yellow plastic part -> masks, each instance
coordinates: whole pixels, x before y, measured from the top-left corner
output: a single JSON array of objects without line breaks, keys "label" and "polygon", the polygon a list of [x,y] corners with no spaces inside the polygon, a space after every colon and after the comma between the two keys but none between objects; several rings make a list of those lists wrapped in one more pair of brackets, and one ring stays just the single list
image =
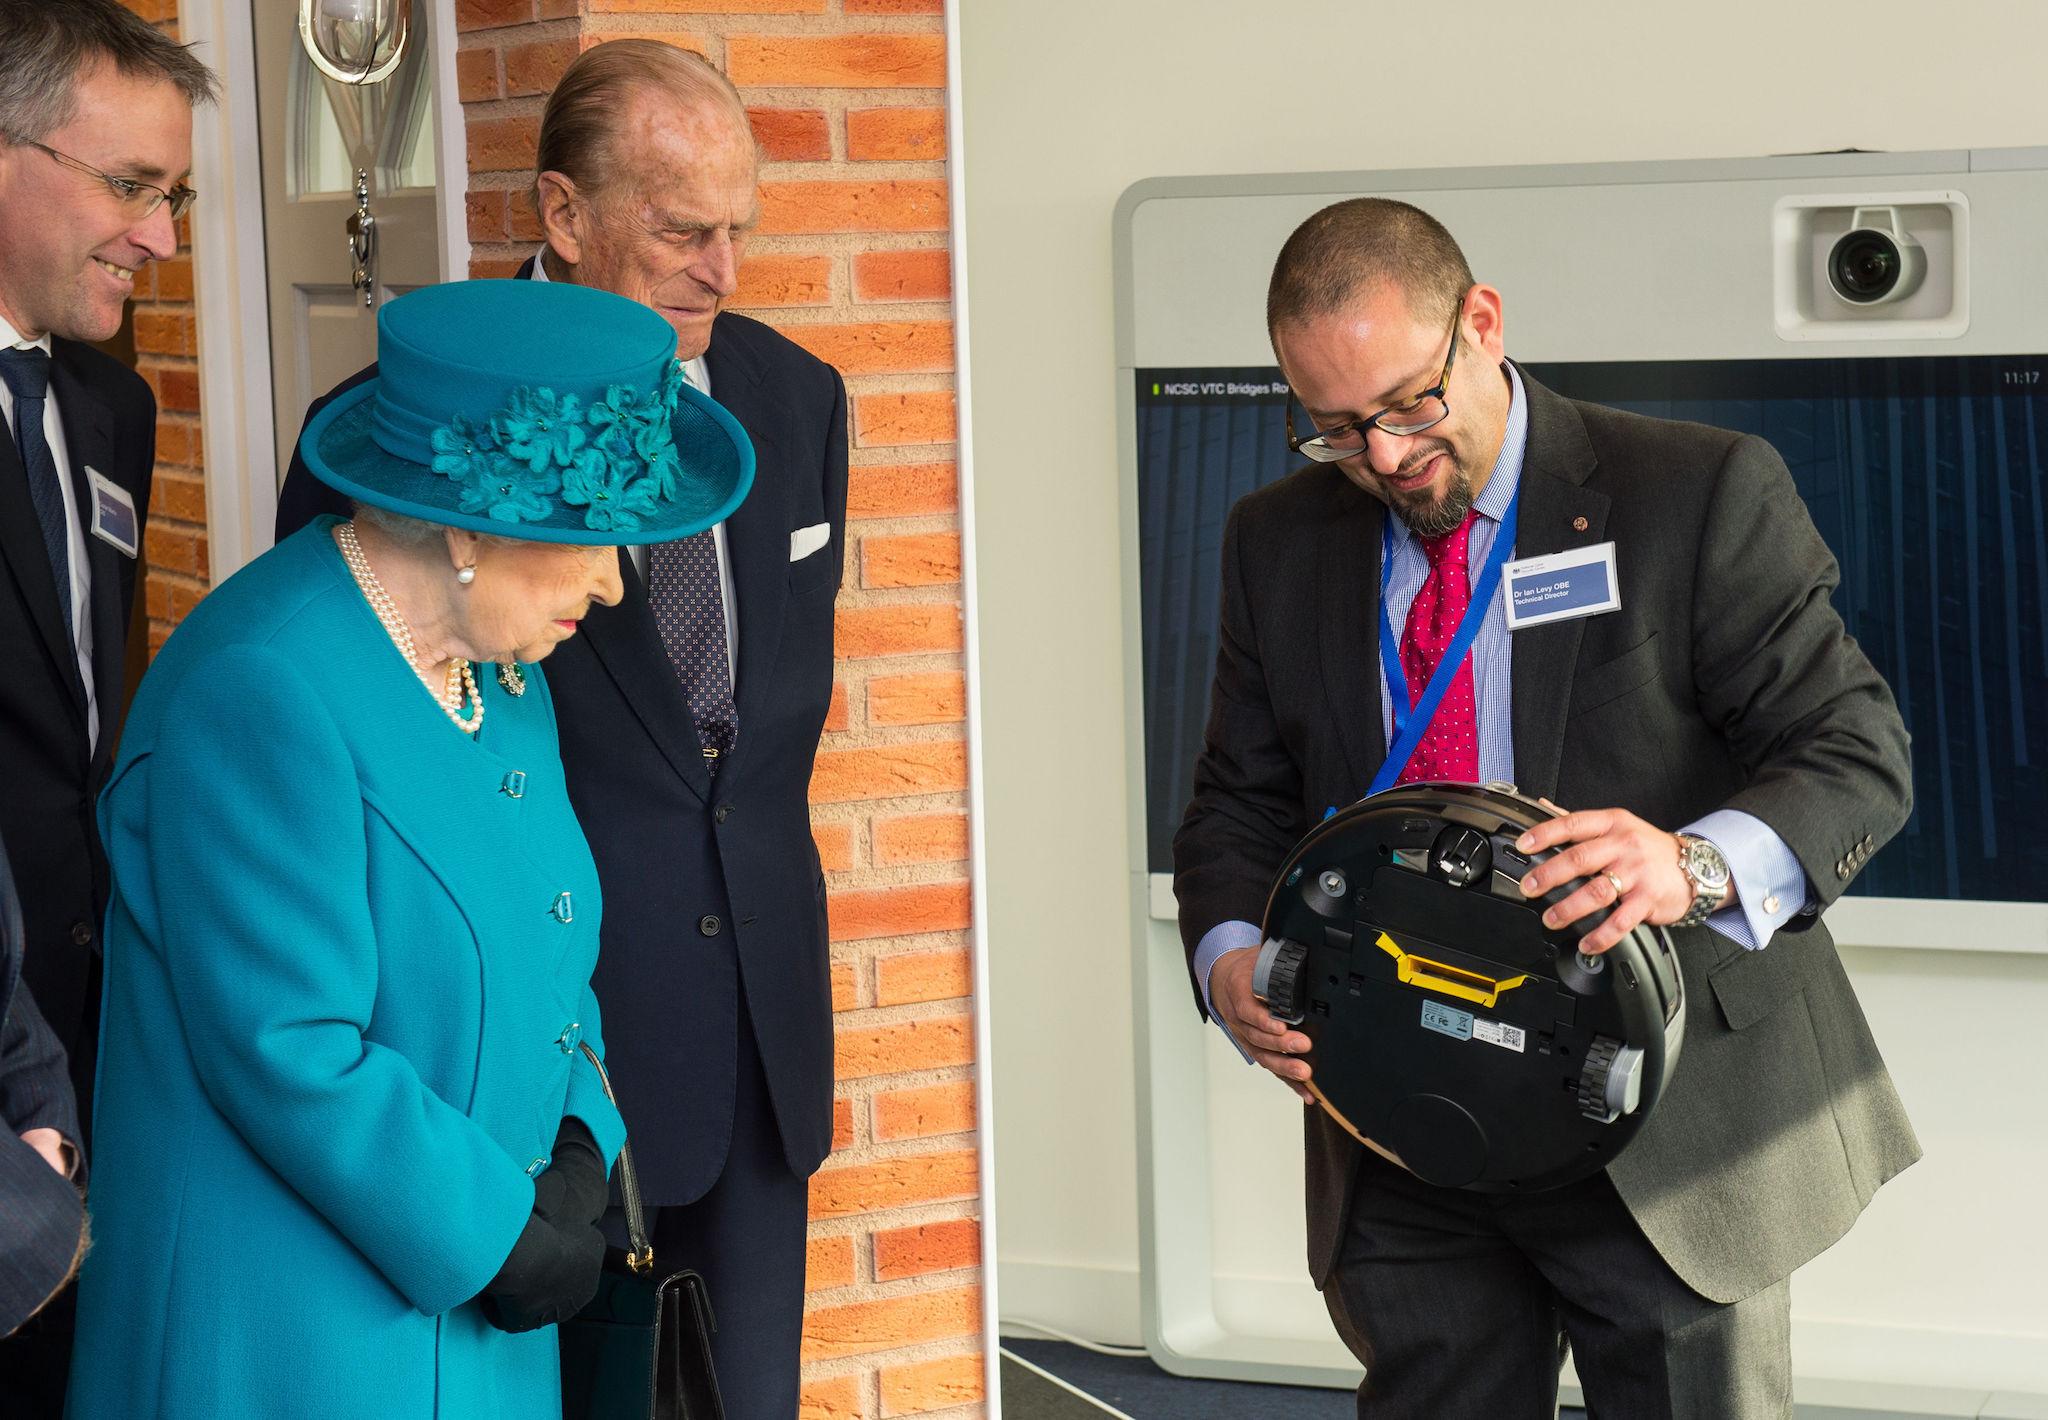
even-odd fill
[{"label": "yellow plastic part", "polygon": [[1502,994],[1531,979],[1526,973],[1499,980],[1415,955],[1405,951],[1384,930],[1377,936],[1377,945],[1395,959],[1400,982],[1422,989],[1439,991],[1487,1008],[1493,1008]]}]

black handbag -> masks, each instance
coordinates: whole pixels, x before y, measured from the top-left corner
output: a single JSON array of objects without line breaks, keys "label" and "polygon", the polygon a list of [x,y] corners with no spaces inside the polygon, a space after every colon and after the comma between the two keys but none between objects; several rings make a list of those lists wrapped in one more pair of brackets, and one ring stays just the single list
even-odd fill
[{"label": "black handbag", "polygon": [[[563,1420],[725,1420],[709,1341],[716,1325],[706,1285],[698,1273],[686,1269],[658,1276],[630,1148],[622,1146],[616,1166],[628,1236],[628,1250],[608,1249],[597,1293],[589,1305],[559,1327]],[[616,1106],[607,1074],[596,1052],[586,1042],[581,1048],[596,1070],[606,1094]]]}]

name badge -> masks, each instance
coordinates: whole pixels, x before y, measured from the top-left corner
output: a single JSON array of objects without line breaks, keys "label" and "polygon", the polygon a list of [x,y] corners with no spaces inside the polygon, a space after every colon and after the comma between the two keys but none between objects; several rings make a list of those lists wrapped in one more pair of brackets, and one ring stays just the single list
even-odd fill
[{"label": "name badge", "polygon": [[1615,544],[1611,541],[1593,546],[1508,562],[1504,569],[1507,625],[1511,631],[1562,620],[1604,613],[1620,608]]},{"label": "name badge", "polygon": [[130,494],[88,465],[85,470],[93,496],[92,534],[134,559],[139,553],[139,530],[137,514]]}]

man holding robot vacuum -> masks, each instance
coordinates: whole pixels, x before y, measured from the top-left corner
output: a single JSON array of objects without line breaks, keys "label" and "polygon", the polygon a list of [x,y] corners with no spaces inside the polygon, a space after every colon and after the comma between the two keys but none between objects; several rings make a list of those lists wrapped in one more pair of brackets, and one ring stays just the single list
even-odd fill
[{"label": "man holding robot vacuum", "polygon": [[[1908,739],[1888,687],[1845,632],[1828,599],[1839,574],[1776,452],[1755,437],[1619,413],[1553,395],[1506,360],[1502,294],[1475,281],[1453,237],[1419,208],[1358,198],[1311,216],[1282,248],[1268,294],[1268,331],[1289,386],[1288,440],[1309,466],[1237,503],[1224,538],[1222,629],[1207,738],[1175,850],[1175,890],[1198,1003],[1245,1055],[1319,1107],[1306,1113],[1309,1265],[1341,1335],[1367,1368],[1360,1417],[1550,1417],[1568,1347],[1593,1415],[1631,1420],[1743,1420],[1791,1415],[1788,1275],[1844,1235],[1879,1186],[1918,1158],[1918,1145],[1820,916],[1910,809]],[[1474,959],[1384,932],[1317,931],[1318,963],[1352,953],[1351,1000],[1403,1000],[1417,1053],[1551,1071],[1547,1040],[1483,1018],[1472,1003],[1566,1001],[1572,974],[1622,942],[1667,941],[1679,980],[1657,986],[1675,1027],[1682,985],[1684,1048],[1604,1170],[1478,1183],[1479,1162],[1439,1148],[1431,1114],[1396,1147],[1347,1121],[1320,1079],[1352,1061],[1321,1046],[1347,1008],[1341,972],[1317,970],[1305,1031],[1275,1013],[1274,953],[1253,990],[1267,926],[1310,899],[1336,924],[1364,870],[1316,874],[1312,829],[1371,789],[1491,783],[1484,832],[1446,839],[1423,808],[1379,831],[1381,859],[1423,881],[1489,890],[1494,910],[1527,912],[1532,933],[1574,943],[1551,978],[1473,972]],[[1614,1089],[1608,1118],[1636,1107]]]}]

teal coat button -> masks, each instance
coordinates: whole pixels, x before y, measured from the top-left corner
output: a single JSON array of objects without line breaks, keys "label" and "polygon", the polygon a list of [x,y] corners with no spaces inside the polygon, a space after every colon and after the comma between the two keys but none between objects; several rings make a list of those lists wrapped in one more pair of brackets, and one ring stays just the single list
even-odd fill
[{"label": "teal coat button", "polygon": [[579,1022],[571,1022],[563,1030],[555,1042],[564,1054],[574,1054],[581,1037],[581,1028]]},{"label": "teal coat button", "polygon": [[506,774],[501,784],[501,792],[513,799],[522,799],[527,775],[522,771],[511,771]]},{"label": "teal coat button", "polygon": [[563,891],[557,896],[550,910],[552,915],[563,924],[573,923],[574,918],[571,892]]}]

